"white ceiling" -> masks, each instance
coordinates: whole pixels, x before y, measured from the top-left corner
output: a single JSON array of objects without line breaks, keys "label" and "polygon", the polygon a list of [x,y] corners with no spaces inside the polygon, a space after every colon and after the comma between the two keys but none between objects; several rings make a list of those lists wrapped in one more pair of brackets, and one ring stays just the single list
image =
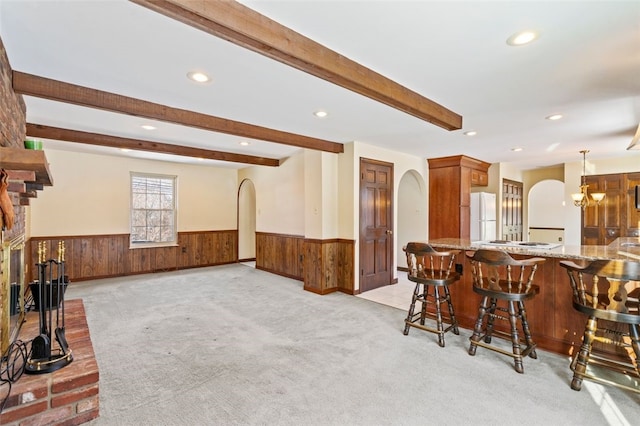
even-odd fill
[{"label": "white ceiling", "polygon": [[[588,159],[639,155],[640,151],[626,151],[640,122],[640,1],[411,1],[337,0],[241,1],[247,6],[463,116],[463,129],[451,132],[237,46],[125,0],[97,1],[45,0],[0,0],[0,32],[13,70],[202,113],[342,143],[357,141],[427,158],[463,154],[493,163],[506,161],[523,170],[581,160],[580,149],[589,149]],[[28,122],[103,134],[283,159],[298,148],[254,140],[248,148],[238,145],[243,138],[25,96]],[[168,155],[137,152],[123,153],[115,149],[47,140],[44,147],[178,161],[197,161]],[[505,40],[515,32],[528,29],[540,32],[540,38],[528,46],[509,47]],[[186,73],[195,69],[206,71],[214,80],[202,86],[188,81]],[[331,115],[321,120],[312,113],[322,108]],[[545,117],[559,112],[564,119],[550,122]],[[139,126],[151,122],[157,129],[149,132]],[[468,129],[479,132],[475,137],[463,136]],[[230,167],[243,167],[236,163],[225,163]]]}]

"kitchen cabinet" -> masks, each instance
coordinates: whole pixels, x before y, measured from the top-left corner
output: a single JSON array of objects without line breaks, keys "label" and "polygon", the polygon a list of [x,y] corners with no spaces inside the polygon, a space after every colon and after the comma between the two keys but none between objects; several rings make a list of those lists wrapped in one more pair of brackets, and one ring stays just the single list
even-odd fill
[{"label": "kitchen cabinet", "polygon": [[473,169],[472,167],[471,172],[471,185],[474,186],[487,186],[488,184],[488,172],[485,170]]},{"label": "kitchen cabinet", "polygon": [[429,238],[470,238],[470,195],[472,186],[488,186],[488,170],[490,163],[462,155],[428,159],[429,173]]},{"label": "kitchen cabinet", "polygon": [[604,200],[599,204],[592,203],[582,211],[582,245],[608,245],[619,237],[635,237],[640,236],[640,211],[635,208],[635,186],[640,184],[640,172],[635,173],[628,173],[601,175],[593,175],[585,177],[589,193],[602,192],[606,194]]}]

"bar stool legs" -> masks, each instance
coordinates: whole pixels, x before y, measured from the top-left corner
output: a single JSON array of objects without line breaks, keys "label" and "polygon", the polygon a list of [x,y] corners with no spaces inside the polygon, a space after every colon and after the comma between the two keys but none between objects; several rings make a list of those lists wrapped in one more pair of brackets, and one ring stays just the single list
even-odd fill
[{"label": "bar stool legs", "polygon": [[[474,331],[470,339],[470,346],[468,351],[469,355],[474,356],[476,352],[478,344],[481,338],[483,327],[482,327],[485,316],[488,314],[488,303],[489,297],[485,295],[482,299],[479,309],[478,317],[475,324]],[[487,342],[487,336],[485,336],[485,341],[490,344],[490,334]]]},{"label": "bar stool legs", "polygon": [[[453,307],[449,290],[447,286],[442,286],[444,293],[444,298],[440,292],[440,286],[416,283],[412,299],[405,322],[403,334],[408,335],[410,328],[415,327],[434,333],[438,335],[438,343],[440,347],[445,347],[445,342],[444,335],[447,331],[452,330],[454,334],[459,335],[459,330]],[[450,325],[445,328],[444,321],[447,319],[443,317],[441,305],[446,303],[448,308]],[[432,316],[436,322],[436,328],[434,329],[425,325],[426,318]],[[421,302],[420,312],[415,314],[416,302]],[[435,312],[430,314],[427,310],[429,304],[432,304]],[[431,286],[433,294],[428,294]]]},{"label": "bar stool legs", "polygon": [[[418,242],[410,242],[403,249],[407,257],[408,280],[415,283],[415,288],[405,322],[403,334],[408,335],[410,328],[415,327],[438,335],[438,343],[441,348],[445,346],[444,334],[452,329],[455,335],[459,334],[458,325],[454,311],[448,286],[460,279],[460,275],[453,269],[456,257],[461,250],[437,251],[427,244]],[[436,321],[436,328],[426,325],[425,321],[427,317]],[[442,303],[448,304],[448,318],[442,312]],[[421,303],[420,312],[415,313],[416,301]],[[448,320],[449,324],[446,328],[444,323]]]},{"label": "bar stool legs", "polygon": [[[480,306],[478,316],[470,342],[468,353],[472,356],[476,355],[477,346],[481,346],[494,351],[510,356],[514,358],[514,368],[519,374],[524,372],[522,358],[528,356],[535,359],[538,357],[535,351],[536,345],[532,338],[526,315],[526,310],[523,302],[511,300],[507,301],[507,308],[497,307],[497,298],[492,298],[488,296],[483,296]],[[510,326],[510,331],[509,336],[512,346],[512,353],[490,344],[494,333],[494,322],[496,318],[506,319],[495,312],[502,311],[508,314],[508,319]],[[518,328],[518,319],[521,323],[526,345],[523,349],[523,343],[520,339],[520,334]],[[486,318],[486,327],[483,326]]]},{"label": "bar stool legs", "polygon": [[[425,296],[420,294],[420,289],[421,285],[420,283],[416,283],[413,294],[411,303],[409,308],[407,317],[405,321],[405,327],[403,333],[404,335],[408,335],[411,326],[411,322],[414,316],[415,307],[416,301],[420,298]],[[421,316],[421,323],[424,324],[424,312]],[[424,310],[425,306],[424,307],[424,303],[420,310]]]},{"label": "bar stool legs", "polygon": [[526,347],[530,348],[527,354],[531,359],[537,359],[537,354],[535,349],[536,345],[532,338],[531,333],[529,326],[523,301],[518,301],[519,317],[521,318],[522,326],[525,337]]}]

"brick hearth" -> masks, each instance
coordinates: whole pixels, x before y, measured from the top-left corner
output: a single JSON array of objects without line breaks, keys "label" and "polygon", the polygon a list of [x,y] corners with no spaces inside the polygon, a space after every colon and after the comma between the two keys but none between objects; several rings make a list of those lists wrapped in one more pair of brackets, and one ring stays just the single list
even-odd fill
[{"label": "brick hearth", "polygon": [[[96,418],[99,414],[99,372],[86,320],[84,306],[81,299],[65,300],[65,323],[66,337],[74,359],[69,365],[51,373],[31,375],[23,374],[13,386],[4,411],[0,415],[0,424],[10,426],[45,425],[78,425]],[[39,334],[38,312],[29,312],[26,317],[26,321],[21,328],[19,338],[24,341],[31,340]],[[8,385],[3,385],[2,390],[6,391]]]}]

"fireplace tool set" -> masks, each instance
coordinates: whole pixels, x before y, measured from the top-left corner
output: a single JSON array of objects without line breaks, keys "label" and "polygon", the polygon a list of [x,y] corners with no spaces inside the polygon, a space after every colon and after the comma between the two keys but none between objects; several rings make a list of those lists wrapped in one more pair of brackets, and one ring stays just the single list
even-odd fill
[{"label": "fireplace tool set", "polygon": [[[69,348],[65,334],[65,322],[64,293],[69,280],[65,275],[65,249],[64,242],[58,242],[58,260],[51,259],[45,260],[46,252],[46,242],[39,242],[38,247],[38,263],[36,264],[38,273],[38,282],[30,284],[35,306],[39,313],[39,335],[33,339],[30,355],[25,365],[25,372],[31,374],[49,373],[57,370],[71,363],[73,359],[72,352]],[[53,349],[53,338],[53,334],[58,347]]]}]

